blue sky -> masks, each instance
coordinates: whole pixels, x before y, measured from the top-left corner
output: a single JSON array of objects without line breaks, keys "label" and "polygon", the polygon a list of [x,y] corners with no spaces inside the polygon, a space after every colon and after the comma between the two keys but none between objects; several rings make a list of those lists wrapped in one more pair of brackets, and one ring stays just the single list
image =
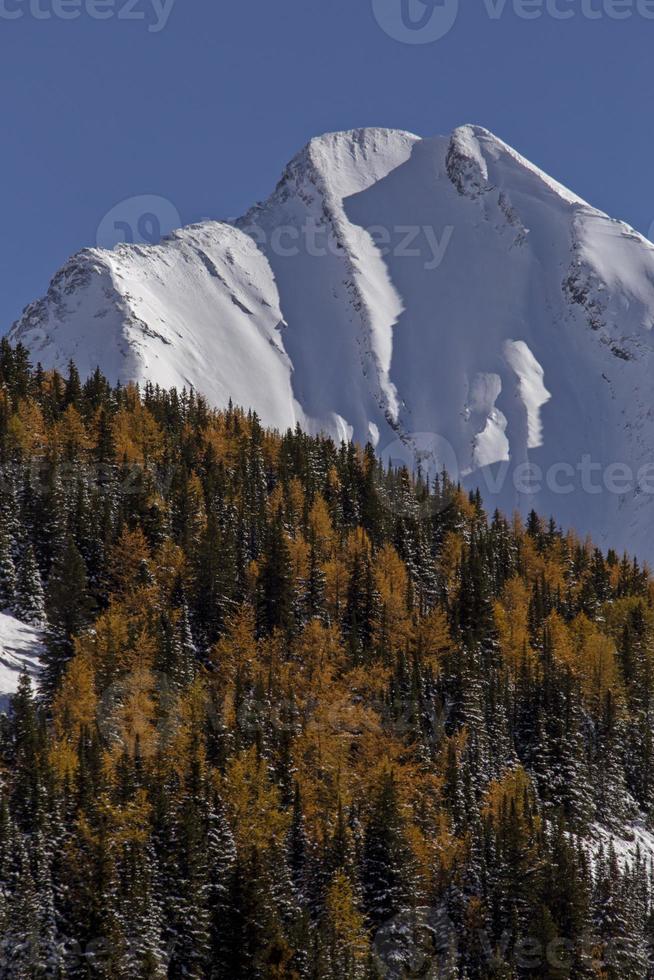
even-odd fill
[{"label": "blue sky", "polygon": [[458,0],[324,0],[37,0],[0,0],[0,83],[3,135],[0,330],[6,330],[25,304],[43,293],[51,276],[70,254],[107,237],[107,230],[140,223],[144,237],[157,233],[151,213],[165,226],[179,216],[183,223],[239,214],[256,199],[267,197],[285,163],[311,136],[325,131],[371,125],[403,128],[424,135],[447,132],[466,121],[485,125],[592,203],[647,233],[654,219],[652,67],[654,0]]}]

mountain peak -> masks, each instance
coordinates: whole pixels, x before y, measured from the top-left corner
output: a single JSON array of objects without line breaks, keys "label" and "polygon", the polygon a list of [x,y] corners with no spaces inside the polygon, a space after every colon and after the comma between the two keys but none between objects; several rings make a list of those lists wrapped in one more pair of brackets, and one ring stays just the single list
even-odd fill
[{"label": "mountain peak", "polygon": [[490,131],[480,126],[468,124],[455,129],[451,136],[448,152],[450,162],[451,178],[462,194],[469,193],[475,196],[504,182],[510,187],[531,180],[534,184],[533,193],[538,194],[544,191],[555,194],[562,202],[572,206],[591,207],[586,202],[514,149]]},{"label": "mountain peak", "polygon": [[[341,439],[369,440],[389,458],[425,464],[423,442],[432,446],[432,469],[445,464],[454,477],[481,488],[489,506],[547,512],[606,543],[654,557],[653,495],[646,493],[639,475],[654,437],[650,371],[654,317],[654,248],[625,224],[608,219],[482,126],[467,124],[445,137],[422,138],[408,132],[375,128],[325,134],[310,141],[289,163],[272,195],[232,225],[209,221],[177,231],[157,246],[119,246],[114,252],[84,249],[56,274],[45,297],[28,307],[12,331],[45,366],[64,370],[72,357],[84,375],[99,364],[111,380],[153,380],[167,387],[193,386],[219,407],[231,401],[255,409],[266,423],[281,428],[297,425]],[[630,467],[634,477],[622,492],[587,493],[579,484],[580,468],[588,457],[602,469],[618,462]],[[516,485],[515,470],[534,463],[544,476],[529,493]],[[564,493],[547,476],[559,467],[576,475]]]},{"label": "mountain peak", "polygon": [[285,169],[273,194],[265,203],[254,206],[238,224],[246,224],[262,207],[283,204],[289,197],[317,193],[328,200],[333,194],[343,197],[356,193],[385,176],[409,157],[414,144],[420,141],[420,137],[399,130],[376,128],[360,128],[348,131],[331,132],[313,138],[294,156]]}]

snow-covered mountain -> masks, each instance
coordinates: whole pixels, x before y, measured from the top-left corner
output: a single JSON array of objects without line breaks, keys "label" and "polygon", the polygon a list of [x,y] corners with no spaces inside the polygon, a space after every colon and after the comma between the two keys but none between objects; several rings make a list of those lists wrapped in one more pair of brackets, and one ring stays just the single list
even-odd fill
[{"label": "snow-covered mountain", "polygon": [[46,296],[28,307],[11,332],[44,366],[64,369],[72,356],[83,374],[99,365],[112,380],[153,380],[165,386],[194,386],[218,406],[232,401],[256,409],[265,423],[279,427],[296,425],[373,443],[388,457],[447,468],[481,490],[489,506],[526,511],[533,507],[608,544],[654,558],[654,385],[651,378],[654,314],[654,247],[631,228],[592,208],[481,127],[463,126],[448,137],[425,139],[404,132],[368,129],[316,138],[289,164],[272,196],[234,224],[208,222],[182,229],[155,247],[121,246],[111,252],[88,248],[71,259],[54,278]]}]

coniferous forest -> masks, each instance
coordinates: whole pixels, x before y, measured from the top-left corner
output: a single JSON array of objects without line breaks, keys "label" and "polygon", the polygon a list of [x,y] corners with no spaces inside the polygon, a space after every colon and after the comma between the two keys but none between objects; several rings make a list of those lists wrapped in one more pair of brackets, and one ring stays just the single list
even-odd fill
[{"label": "coniferous forest", "polygon": [[372,450],[295,432],[265,432],[255,416],[237,409],[215,412],[195,393],[111,386],[99,372],[82,380],[72,363],[63,376],[31,367],[25,349],[0,344],[0,606],[44,631],[43,672],[37,687],[25,675],[0,726],[0,978],[376,980],[380,978],[654,978],[654,877],[649,854],[616,844],[654,825],[654,581],[629,557],[601,551],[533,513],[528,520],[484,512],[480,499],[449,483],[382,467]]}]

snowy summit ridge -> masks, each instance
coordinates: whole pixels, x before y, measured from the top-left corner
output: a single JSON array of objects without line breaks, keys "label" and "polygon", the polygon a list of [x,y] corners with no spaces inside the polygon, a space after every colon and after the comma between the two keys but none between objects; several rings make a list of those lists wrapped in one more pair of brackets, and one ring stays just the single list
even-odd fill
[{"label": "snowy summit ridge", "polygon": [[295,425],[373,444],[392,458],[411,463],[419,450],[431,447],[434,467],[444,463],[470,486],[480,486],[488,507],[536,509],[606,544],[654,558],[654,468],[649,466],[654,437],[654,389],[650,370],[654,316],[654,246],[628,226],[597,211],[482,127],[464,125],[448,137],[423,138],[398,130],[364,129],[315,138],[290,162],[271,197],[234,223],[206,222],[179,230],[157,245],[82,250],[56,274],[45,297],[29,306],[11,331],[45,367],[64,369],[72,357],[84,375],[99,365],[111,381],[154,381],[163,386],[194,387],[218,407],[232,401],[257,411],[265,424],[281,428]]}]

